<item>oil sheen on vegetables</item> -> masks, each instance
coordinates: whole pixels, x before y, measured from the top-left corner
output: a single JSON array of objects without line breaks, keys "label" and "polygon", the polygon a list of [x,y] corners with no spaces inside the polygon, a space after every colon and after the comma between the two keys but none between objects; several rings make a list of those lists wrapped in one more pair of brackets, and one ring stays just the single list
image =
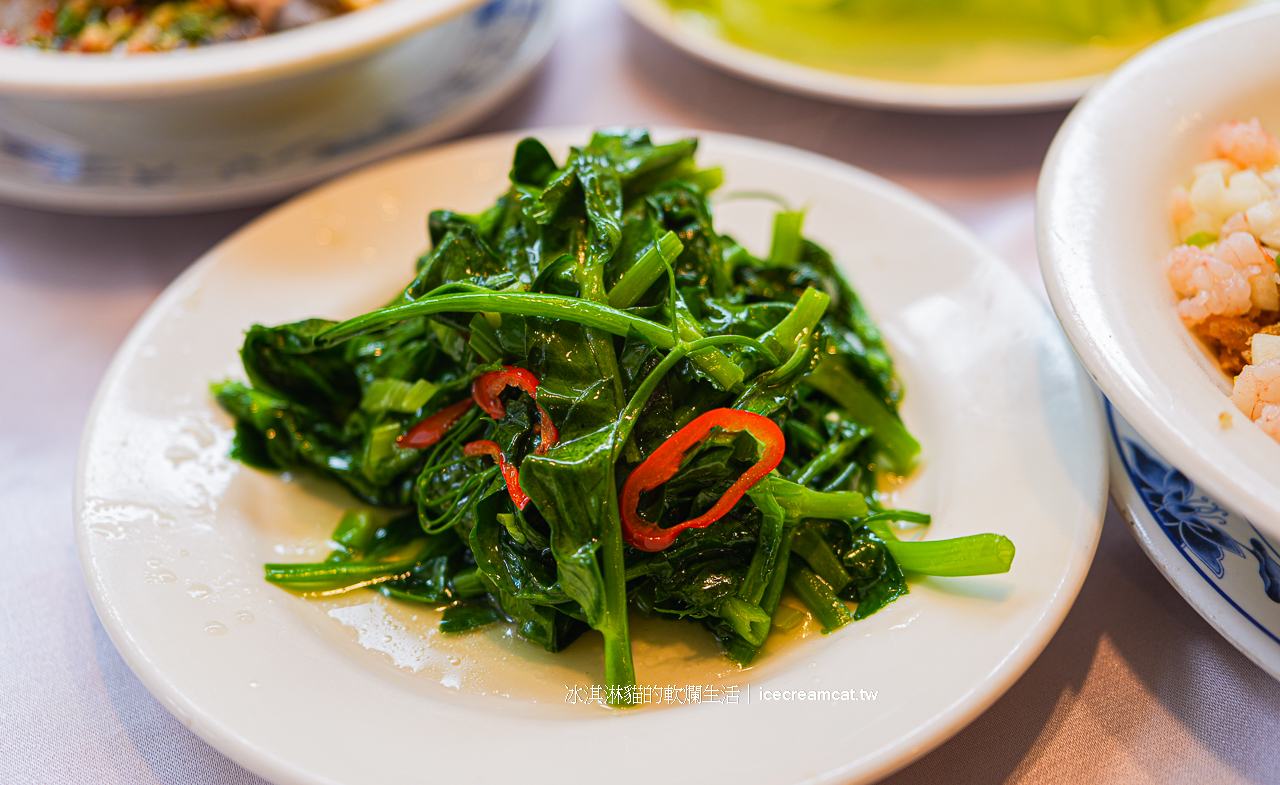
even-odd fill
[{"label": "oil sheen on vegetables", "polygon": [[1238,0],[932,0],[668,0],[679,23],[697,31],[713,34],[739,46],[811,67],[881,80],[962,85],[993,85],[1079,78],[1105,72],[1157,39],[1181,27],[1245,4]]}]

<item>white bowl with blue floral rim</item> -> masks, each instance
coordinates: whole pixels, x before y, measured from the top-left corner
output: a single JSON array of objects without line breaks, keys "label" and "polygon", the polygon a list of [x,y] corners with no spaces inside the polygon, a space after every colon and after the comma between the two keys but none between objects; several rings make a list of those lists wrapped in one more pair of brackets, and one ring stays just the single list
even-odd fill
[{"label": "white bowl with blue floral rim", "polygon": [[1280,679],[1280,543],[1209,495],[1165,459],[1108,403],[1106,409],[1109,424],[1111,494],[1144,551],[1184,598],[1225,638],[1274,678]]},{"label": "white bowl with blue floral rim", "polygon": [[1212,133],[1223,121],[1257,118],[1274,132],[1280,124],[1280,4],[1271,4],[1201,23],[1165,39],[1132,58],[1078,105],[1053,141],[1039,180],[1037,204],[1037,246],[1047,294],[1075,351],[1105,396],[1149,443],[1203,492],[1226,502],[1275,541],[1280,541],[1280,446],[1231,403],[1232,380],[1179,318],[1163,260],[1178,243],[1169,211],[1169,192],[1201,161],[1212,156]]},{"label": "white bowl with blue floral rim", "polygon": [[68,53],[0,46],[0,200],[39,207],[95,213],[174,213],[259,203],[288,194],[371,161],[460,130],[507,99],[544,57],[554,40],[559,0],[383,0],[363,10],[265,37],[156,54],[125,56]]}]

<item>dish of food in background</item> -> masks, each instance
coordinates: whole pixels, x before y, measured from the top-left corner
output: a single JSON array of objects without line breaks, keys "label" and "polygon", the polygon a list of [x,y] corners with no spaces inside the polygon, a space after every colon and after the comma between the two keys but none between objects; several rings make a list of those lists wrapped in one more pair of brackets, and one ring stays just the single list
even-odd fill
[{"label": "dish of food in background", "polygon": [[[1191,185],[1180,213],[1185,230],[1205,231],[1222,216],[1223,222],[1271,189],[1261,175],[1240,174],[1235,190],[1228,175],[1211,223],[1197,227],[1185,213],[1188,205],[1204,205],[1200,191],[1218,181],[1211,177],[1198,190],[1185,178],[1214,151],[1214,133],[1227,121],[1245,121],[1235,129],[1253,131],[1248,119],[1258,117],[1263,127],[1280,127],[1280,54],[1271,43],[1280,32],[1280,8],[1269,5],[1206,21],[1163,40],[1123,65],[1072,112],[1051,147],[1041,175],[1037,201],[1038,249],[1049,298],[1073,346],[1107,398],[1143,438],[1205,493],[1229,506],[1272,539],[1280,536],[1280,447],[1232,403],[1233,380],[1219,365],[1220,352],[1210,349],[1183,322],[1164,261],[1178,241],[1210,238],[1177,236],[1170,212],[1170,190]],[[1238,247],[1254,254],[1258,243],[1252,234],[1229,234],[1221,254]],[[1259,263],[1257,273],[1264,294],[1270,271]],[[1261,207],[1253,213],[1259,223],[1264,220]],[[1254,261],[1270,253],[1257,249]]]},{"label": "dish of food in background", "polygon": [[[850,783],[873,780],[923,754],[975,717],[1023,672],[1059,626],[1087,572],[1101,525],[1105,472],[1099,403],[1056,326],[1017,276],[943,213],[890,184],[827,158],[752,140],[701,132],[700,160],[725,171],[724,191],[766,190],[808,206],[806,231],[834,253],[880,327],[905,383],[903,420],[931,451],[912,481],[897,487],[893,507],[934,511],[930,537],[940,539],[999,529],[1019,546],[1013,570],[997,577],[925,579],[875,615],[825,637],[802,624],[803,645],[784,644],[747,672],[724,660],[696,627],[656,622],[636,634],[636,671],[653,696],[682,696],[679,712],[653,706],[615,716],[574,701],[602,682],[600,636],[587,636],[556,656],[508,634],[505,626],[451,638],[436,631],[439,614],[370,593],[309,601],[287,595],[261,578],[263,561],[318,561],[328,555],[332,524],[352,500],[300,473],[289,482],[238,467],[227,457],[232,423],[211,401],[205,381],[235,372],[244,324],[357,314],[384,304],[403,286],[408,263],[427,243],[421,215],[443,203],[469,214],[481,211],[506,187],[510,152],[523,133],[468,141],[407,158],[341,180],[270,213],[215,249],[163,294],[128,339],[104,381],[88,426],[77,486],[77,536],[90,590],[105,626],[143,682],[207,741],[273,782],[348,782],[411,777],[428,753],[437,776],[529,781],[528,762],[572,732],[583,772],[609,765],[629,739],[663,737],[663,753],[642,766],[611,769],[623,785],[665,777],[715,779],[724,762],[705,750],[727,748],[769,723],[777,742],[736,777],[747,783],[807,781],[824,773]],[[771,204],[741,199],[717,204],[718,225],[758,253],[768,247]],[[879,699],[763,700],[763,690],[849,695],[875,691]],[[536,131],[559,161],[588,131]],[[504,739],[504,755],[486,755],[496,735]],[[688,132],[655,130],[656,139],[680,138]],[[563,779],[563,771],[546,770],[535,781]],[[320,716],[343,716],[340,724],[311,722]],[[947,669],[934,667],[943,648],[949,652]]]},{"label": "dish of food in background", "polygon": [[166,52],[163,58],[72,54],[0,45],[0,200],[45,208],[104,213],[174,213],[259,203],[287,194],[345,170],[455,131],[492,110],[514,92],[546,55],[556,35],[558,0],[381,0],[355,13],[252,40]]},{"label": "dish of food in background", "polygon": [[1274,192],[1280,188],[1280,143],[1256,119],[1246,122],[1230,121],[1220,126],[1213,135],[1215,157],[1196,165],[1190,184],[1174,186],[1172,217],[1182,243],[1165,258],[1166,272],[1178,298],[1178,315],[1216,354],[1221,370],[1234,378],[1232,402],[1271,437],[1280,440],[1280,298],[1275,254],[1280,247],[1280,201]]},{"label": "dish of food in background", "polygon": [[1249,4],[1244,0],[1142,0],[1126,3],[1092,0],[1085,2],[970,0],[913,0],[909,2],[865,0],[623,0],[633,16],[658,35],[694,55],[732,71],[782,88],[837,100],[901,108],[952,111],[1017,111],[1050,108],[1074,102],[1116,65],[1157,39],[1190,23]]},{"label": "dish of food in background", "polygon": [[162,51],[252,38],[309,24],[370,5],[378,0],[7,0],[0,8],[0,45],[29,46],[58,51],[97,53],[111,52],[132,54]]},{"label": "dish of food in background", "polygon": [[1228,641],[1274,678],[1280,677],[1280,544],[1199,488],[1155,451],[1110,405],[1106,405],[1110,435],[1110,493],[1145,553],[1189,604]]}]

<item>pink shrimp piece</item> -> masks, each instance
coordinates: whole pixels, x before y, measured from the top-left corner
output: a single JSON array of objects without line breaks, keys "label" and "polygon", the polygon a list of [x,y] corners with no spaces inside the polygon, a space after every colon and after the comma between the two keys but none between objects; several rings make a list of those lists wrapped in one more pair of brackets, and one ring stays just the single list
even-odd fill
[{"label": "pink shrimp piece", "polygon": [[1236,231],[1217,243],[1213,253],[1215,257],[1229,264],[1247,276],[1255,275],[1274,265],[1271,258],[1262,248],[1256,239],[1246,231]]},{"label": "pink shrimp piece", "polygon": [[1254,420],[1262,416],[1265,406],[1280,406],[1280,356],[1257,365],[1246,366],[1236,378],[1232,395],[1232,401],[1238,409]]},{"label": "pink shrimp piece", "polygon": [[1189,245],[1182,245],[1172,250],[1166,260],[1167,274],[1176,294],[1182,297],[1193,296],[1197,290],[1191,282],[1191,276],[1197,269],[1210,263],[1214,259],[1212,255],[1198,247]]},{"label": "pink shrimp piece", "polygon": [[1212,315],[1237,316],[1247,313],[1251,307],[1251,287],[1247,279],[1229,263],[1194,246],[1182,246],[1173,250],[1167,260],[1167,274],[1176,294],[1183,298],[1177,305],[1179,315],[1187,325],[1197,324]]},{"label": "pink shrimp piece", "polygon": [[1247,122],[1233,121],[1227,122],[1218,128],[1213,137],[1215,149],[1218,155],[1229,159],[1244,167],[1260,167],[1280,163],[1280,143],[1270,134],[1265,131],[1258,119],[1255,118]]},{"label": "pink shrimp piece", "polygon": [[1264,432],[1280,443],[1280,406],[1273,404],[1264,405],[1258,419],[1254,421]]},{"label": "pink shrimp piece", "polygon": [[1243,212],[1238,212],[1227,219],[1222,225],[1219,234],[1221,236],[1226,236],[1241,232],[1247,232],[1248,228],[1248,222]]}]

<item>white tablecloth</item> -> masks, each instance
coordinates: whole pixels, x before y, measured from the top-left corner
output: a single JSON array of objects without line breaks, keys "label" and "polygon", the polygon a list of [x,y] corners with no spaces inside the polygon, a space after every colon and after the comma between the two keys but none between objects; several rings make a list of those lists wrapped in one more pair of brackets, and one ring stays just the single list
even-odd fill
[{"label": "white tablecloth", "polygon": [[[253,209],[194,216],[134,219],[78,217],[0,206],[0,477],[0,783],[224,785],[263,782],[204,744],[164,710],[128,670],[101,627],[88,598],[73,543],[70,500],[79,435],[96,385],[121,340],[152,299],[207,248],[261,212]],[[1143,555],[1113,508],[1109,512],[1095,562],[1077,602],[1045,652],[1001,700],[955,738],[888,780],[893,783],[1011,783],[1280,782],[1280,686],[1227,644],[1183,601]],[[544,68],[513,101],[474,132],[562,125],[642,124],[684,126],[750,135],[805,148],[860,166],[904,184],[957,216],[1041,291],[1034,247],[1034,188],[1039,166],[1063,113],[997,117],[958,117],[897,114],[825,104],[742,82],[690,60],[629,22],[608,0],[568,0],[566,28]]]}]

